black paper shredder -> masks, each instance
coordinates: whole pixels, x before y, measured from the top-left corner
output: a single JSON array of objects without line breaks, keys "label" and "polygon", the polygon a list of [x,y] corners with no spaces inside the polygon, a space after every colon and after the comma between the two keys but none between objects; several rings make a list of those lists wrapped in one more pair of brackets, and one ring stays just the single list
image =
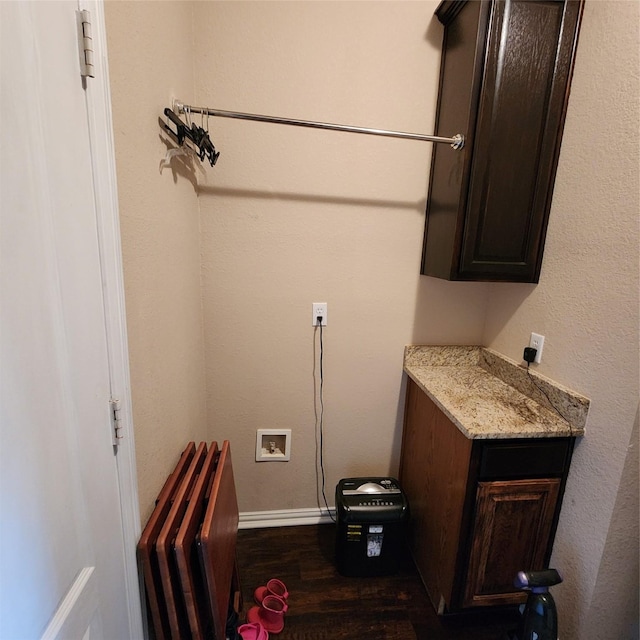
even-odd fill
[{"label": "black paper shredder", "polygon": [[365,477],[341,479],[336,487],[336,563],[338,571],[344,576],[374,576],[394,573],[398,567],[398,560],[405,544],[406,525],[409,517],[409,504],[397,480],[390,477]]}]

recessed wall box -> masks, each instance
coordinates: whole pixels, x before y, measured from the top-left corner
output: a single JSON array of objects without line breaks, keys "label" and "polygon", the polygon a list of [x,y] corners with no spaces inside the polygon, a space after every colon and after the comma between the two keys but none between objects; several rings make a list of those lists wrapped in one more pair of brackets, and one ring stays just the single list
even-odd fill
[{"label": "recessed wall box", "polygon": [[291,429],[258,429],[256,440],[256,462],[269,461],[289,461],[291,449]]}]

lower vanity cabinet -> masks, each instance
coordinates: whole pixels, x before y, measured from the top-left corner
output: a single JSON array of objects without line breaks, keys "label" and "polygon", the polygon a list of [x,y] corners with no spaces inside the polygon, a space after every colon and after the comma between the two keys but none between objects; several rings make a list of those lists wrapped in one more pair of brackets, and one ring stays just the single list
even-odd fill
[{"label": "lower vanity cabinet", "polygon": [[410,378],[408,385],[400,471],[400,480],[411,508],[410,545],[417,566],[434,607],[440,614],[476,607],[516,604],[526,601],[526,594],[512,587],[518,570],[538,570],[548,566],[575,438],[566,437],[510,439],[468,439]]}]

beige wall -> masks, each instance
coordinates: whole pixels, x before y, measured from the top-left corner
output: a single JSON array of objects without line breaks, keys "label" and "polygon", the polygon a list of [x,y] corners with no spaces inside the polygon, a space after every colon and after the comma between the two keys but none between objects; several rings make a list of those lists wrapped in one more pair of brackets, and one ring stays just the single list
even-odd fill
[{"label": "beige wall", "polygon": [[[457,285],[419,277],[426,193],[431,146],[424,143],[212,118],[212,135],[222,154],[199,192],[201,209],[208,418],[213,435],[231,439],[241,511],[316,507],[314,384],[314,341],[320,340],[311,324],[312,301],[328,302],[329,323],[324,333],[324,431],[327,497],[331,505],[336,481],[345,476],[397,474],[403,405],[402,360],[404,345],[415,341],[477,343],[482,333],[486,300],[486,284]],[[195,36],[196,102],[213,107],[296,118],[427,133],[433,130],[442,31],[432,18],[436,2],[211,2],[198,5]],[[289,463],[255,463],[256,428],[292,428],[292,457]]]},{"label": "beige wall", "polygon": [[584,629],[588,629],[591,638],[628,638],[637,640],[640,632],[640,620],[638,600],[640,567],[638,555],[638,534],[640,514],[638,486],[639,470],[639,431],[638,414],[631,436],[619,489],[611,519],[594,589],[591,598]]},{"label": "beige wall", "polygon": [[[616,554],[604,553],[615,503],[637,505],[638,479],[636,450],[635,474],[627,472],[627,482],[620,482],[630,447],[638,447],[637,432],[631,437],[638,406],[639,354],[638,345],[639,183],[638,126],[639,120],[639,5],[635,2],[586,2],[540,281],[539,285],[491,285],[483,343],[518,360],[532,330],[546,336],[543,358],[538,371],[590,397],[592,402],[585,437],[577,445],[567,486],[552,561],[562,572],[566,581],[554,590],[560,606],[563,638],[629,638],[630,622],[638,620],[637,584],[638,532],[637,509],[617,510],[616,528],[636,533],[617,543]],[[625,608],[628,588],[635,583],[634,608]],[[613,609],[616,613],[596,623],[591,610],[605,614]],[[627,626],[621,635],[612,631]]]},{"label": "beige wall", "polygon": [[[315,472],[314,357],[318,339],[311,326],[311,302],[328,301],[330,323],[324,333],[326,485],[330,505],[336,481],[343,476],[397,472],[403,405],[402,350],[405,343],[482,343],[518,360],[531,330],[545,334],[547,341],[539,371],[593,398],[586,438],[577,447],[552,559],[567,579],[556,591],[565,638],[598,639],[609,625],[585,623],[597,608],[593,598],[634,582],[617,578],[637,555],[637,531],[625,507],[637,492],[637,483],[627,481],[636,459],[628,453],[638,398],[638,4],[587,1],[540,285],[448,283],[418,275],[430,152],[428,144],[211,118],[211,135],[222,157],[200,180],[196,199],[189,175],[158,174],[162,150],[157,119],[171,96],[218,108],[428,133],[433,129],[441,32],[432,15],[437,2],[290,2],[108,3],[107,8],[138,460],[143,516],[186,440],[200,438],[206,421],[208,439],[231,439],[241,512],[317,506]],[[255,432],[258,427],[292,428],[293,448],[290,463],[254,463]],[[612,597],[603,614],[623,625],[638,612],[624,608],[625,598]],[[618,531],[636,531],[628,544]]]},{"label": "beige wall", "polygon": [[142,521],[146,523],[155,499],[187,441],[207,439],[205,408],[203,339],[200,286],[199,220],[197,199],[188,168],[176,163],[180,174],[158,170],[167,147],[161,141],[158,120],[171,95],[190,94],[193,88],[192,7],[190,3],[162,2],[162,11],[149,2],[107,2],[106,12],[120,213],[137,466]]}]

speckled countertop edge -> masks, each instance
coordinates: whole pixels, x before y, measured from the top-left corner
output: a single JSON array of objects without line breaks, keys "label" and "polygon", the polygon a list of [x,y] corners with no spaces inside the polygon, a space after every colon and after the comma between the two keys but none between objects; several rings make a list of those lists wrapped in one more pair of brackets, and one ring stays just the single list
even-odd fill
[{"label": "speckled countertop edge", "polygon": [[585,397],[533,371],[528,371],[517,363],[490,349],[478,346],[444,346],[410,345],[405,347],[404,371],[435,403],[466,437],[474,439],[583,436],[590,401]]}]

